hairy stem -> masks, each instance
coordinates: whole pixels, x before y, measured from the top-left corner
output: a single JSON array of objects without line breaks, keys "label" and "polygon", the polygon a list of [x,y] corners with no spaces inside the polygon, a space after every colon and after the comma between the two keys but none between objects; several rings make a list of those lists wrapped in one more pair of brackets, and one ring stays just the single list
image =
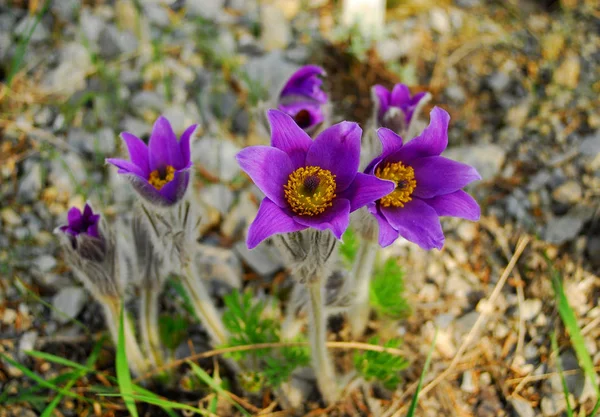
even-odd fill
[{"label": "hairy stem", "polygon": [[353,267],[350,278],[352,284],[355,292],[354,304],[348,313],[348,317],[353,336],[356,338],[361,336],[365,331],[368,321],[370,309],[369,304],[370,283],[372,276],[378,247],[377,243],[366,239],[361,242]]},{"label": "hairy stem", "polygon": [[141,339],[146,351],[150,356],[155,366],[160,367],[165,363],[163,353],[160,342],[160,333],[158,319],[158,306],[160,291],[155,285],[145,285],[141,290],[141,314],[140,319],[141,335]]},{"label": "hairy stem", "polygon": [[183,267],[182,283],[187,291],[196,314],[206,328],[214,344],[218,346],[225,345],[228,340],[228,335],[217,309],[209,295],[208,290],[203,282],[202,277],[198,276],[196,269],[191,264],[191,262],[186,262]]},{"label": "hairy stem", "polygon": [[[135,375],[141,375],[149,372],[149,365],[144,356],[137,341],[133,324],[128,314],[125,311],[124,323],[125,347],[130,368]],[[110,298],[105,298],[100,300],[103,307],[106,320],[111,336],[115,345],[118,343],[118,331],[120,323],[120,310],[125,307],[121,301]]]},{"label": "hairy stem", "polygon": [[312,363],[317,380],[318,387],[326,403],[330,404],[334,402],[338,399],[339,391],[337,385],[332,361],[329,356],[326,347],[326,315],[324,309],[324,282],[320,279],[307,283],[310,301],[309,305],[310,315],[309,327]]}]

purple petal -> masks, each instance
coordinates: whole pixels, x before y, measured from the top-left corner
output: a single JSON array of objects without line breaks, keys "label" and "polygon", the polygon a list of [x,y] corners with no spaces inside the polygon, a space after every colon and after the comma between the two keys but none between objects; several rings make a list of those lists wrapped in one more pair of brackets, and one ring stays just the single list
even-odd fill
[{"label": "purple petal", "polygon": [[237,154],[236,158],[241,168],[246,172],[261,191],[272,201],[280,207],[286,207],[287,203],[284,193],[284,186],[287,182],[290,174],[294,171],[294,167],[290,158],[284,151],[270,146],[253,146],[244,149]]},{"label": "purple petal", "polygon": [[416,187],[413,193],[416,196],[422,198],[430,198],[455,192],[471,182],[481,178],[476,169],[468,165],[439,156],[433,156],[414,160],[411,165],[415,173]]},{"label": "purple petal", "polygon": [[386,159],[390,162],[396,162],[401,161],[405,163],[410,163],[413,159],[431,156],[438,156],[446,149],[448,142],[448,126],[450,118],[449,114],[441,108],[435,107],[430,114],[430,124],[421,134],[410,141],[401,149]]},{"label": "purple petal", "polygon": [[[145,179],[133,174],[125,174],[125,176],[139,195],[150,203],[156,206],[165,207],[173,206],[175,203],[174,201],[164,196],[153,186]],[[166,184],[163,189],[169,185]]]},{"label": "purple petal", "polygon": [[315,126],[323,122],[325,118],[324,113],[320,105],[316,105],[312,103],[304,102],[296,102],[298,103],[284,104],[279,104],[278,109],[289,115],[302,130],[306,132]]},{"label": "purple petal", "polygon": [[386,247],[392,244],[399,236],[398,231],[391,226],[386,218],[380,213],[375,204],[369,205],[369,210],[373,215],[377,221],[379,226],[379,231],[378,242],[381,247]]},{"label": "purple petal", "polygon": [[362,129],[355,122],[341,122],[326,129],[317,136],[308,151],[306,158],[306,166],[317,166],[330,171],[336,176],[337,192],[343,192],[352,182],[357,173],[360,160],[360,145]]},{"label": "purple petal", "polygon": [[311,139],[305,131],[288,115],[284,112],[272,109],[267,112],[267,116],[271,127],[271,145],[283,151],[288,155],[292,162],[294,169],[304,166],[306,154],[312,143]]},{"label": "purple petal", "polygon": [[372,87],[372,94],[376,99],[376,106],[378,115],[378,119],[381,121],[384,115],[387,111],[390,105],[390,92],[386,88],[381,85],[376,85]]},{"label": "purple petal", "polygon": [[411,104],[410,101],[410,91],[408,87],[404,84],[399,83],[394,86],[391,95],[391,106],[399,107],[402,108]]},{"label": "purple petal", "polygon": [[357,173],[356,177],[352,183],[344,192],[340,193],[339,197],[350,201],[350,211],[352,212],[369,203],[373,202],[390,193],[394,190],[395,186],[394,182],[380,179],[374,176],[361,173]]},{"label": "purple petal", "polygon": [[255,219],[249,227],[247,239],[246,243],[249,249],[252,249],[265,239],[275,234],[295,232],[306,229],[308,227],[297,223],[277,205],[265,197],[262,201]]},{"label": "purple petal", "polygon": [[376,131],[382,145],[382,155],[384,158],[388,155],[399,150],[403,147],[403,139],[393,131],[387,128],[380,128]]},{"label": "purple petal", "polygon": [[125,160],[113,158],[109,158],[105,160],[105,161],[119,168],[118,173],[121,174],[134,174],[142,178],[148,179],[149,175],[149,172],[145,172],[142,168],[132,162]]},{"label": "purple petal", "polygon": [[435,248],[440,249],[443,247],[444,237],[438,215],[434,209],[421,200],[413,198],[410,202],[406,203],[404,207],[380,207],[381,211],[392,227],[398,231],[401,236],[427,250]]},{"label": "purple petal", "polygon": [[68,228],[73,229],[78,229],[81,227],[82,221],[82,214],[80,210],[76,207],[71,207],[73,208],[70,208],[67,215],[68,223]]},{"label": "purple petal", "polygon": [[126,132],[122,132],[120,136],[126,144],[130,158],[131,162],[139,167],[144,174],[148,176],[150,172],[149,165],[149,155],[148,148],[144,142],[133,134]]},{"label": "purple petal", "polygon": [[189,183],[190,175],[189,169],[185,170],[176,171],[172,180],[166,184],[159,190],[159,194],[165,198],[163,199],[170,201],[172,206],[181,200],[182,200],[186,192]]},{"label": "purple petal", "polygon": [[320,67],[313,65],[308,65],[302,67],[291,76],[283,88],[280,96],[293,95],[297,95],[310,98],[322,104],[327,102],[327,94],[320,88],[322,81],[319,76],[324,75],[325,71]]},{"label": "purple petal", "polygon": [[88,203],[86,203],[83,211],[82,217],[88,221],[93,220],[94,220],[94,217],[96,217],[96,221],[99,217],[99,215],[94,215],[93,211],[91,207]]},{"label": "purple petal", "polygon": [[148,147],[149,151],[149,162],[151,171],[163,169],[168,165],[172,166],[177,170],[182,169],[184,165],[183,157],[175,134],[168,120],[164,117],[160,116],[155,123],[151,134]]},{"label": "purple petal", "polygon": [[184,131],[180,138],[179,145],[183,163],[184,166],[190,163],[191,157],[191,139],[198,126],[197,124],[193,124]]},{"label": "purple petal", "polygon": [[364,171],[364,173],[371,175],[373,175],[376,168],[381,161],[383,161],[384,158],[381,156],[374,158],[367,166]]},{"label": "purple petal", "polygon": [[350,218],[350,202],[347,200],[342,198],[338,198],[333,201],[333,205],[327,208],[325,212],[316,216],[294,216],[294,220],[298,223],[319,230],[331,230],[337,239],[341,239],[341,237],[348,227]]},{"label": "purple petal", "polygon": [[424,200],[428,205],[435,209],[438,216],[450,216],[462,218],[469,220],[476,221],[480,219],[480,208],[477,202],[469,194],[462,190],[459,190],[449,194],[439,196]]}]

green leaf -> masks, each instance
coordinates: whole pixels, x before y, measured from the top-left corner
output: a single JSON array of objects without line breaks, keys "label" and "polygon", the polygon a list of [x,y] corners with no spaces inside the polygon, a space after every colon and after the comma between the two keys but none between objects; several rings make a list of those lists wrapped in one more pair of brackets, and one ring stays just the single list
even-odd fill
[{"label": "green leaf", "polygon": [[129,412],[132,417],[138,417],[137,409],[133,398],[133,387],[126,353],[124,327],[125,325],[125,309],[121,307],[120,318],[117,346],[116,361],[116,371],[118,384],[126,406]]},{"label": "green leaf", "polygon": [[[395,389],[400,382],[399,372],[405,369],[409,365],[408,361],[404,358],[387,352],[364,351],[362,352],[356,352],[354,356],[354,363],[357,371],[366,381],[378,380],[387,388],[391,390]],[[390,348],[398,348],[403,342],[399,339],[391,339],[382,346]],[[379,337],[375,336],[368,340],[370,344],[376,345],[380,345]]]},{"label": "green leaf", "polygon": [[170,314],[162,314],[159,319],[159,329],[161,341],[167,349],[174,350],[184,341],[187,336],[188,322],[185,318],[178,315],[174,316]]},{"label": "green leaf", "polygon": [[357,254],[359,249],[360,244],[359,240],[354,231],[350,228],[348,228],[342,237],[342,242],[339,247],[340,247],[339,252],[343,260],[348,268],[352,265]]},{"label": "green leaf", "polygon": [[418,402],[418,398],[422,387],[423,381],[429,367],[431,360],[433,352],[434,352],[438,333],[437,328],[436,329],[432,344],[429,351],[421,374],[414,394],[406,417],[414,417],[414,413],[415,413]]},{"label": "green leaf", "polygon": [[404,318],[410,314],[410,308],[404,294],[405,289],[403,278],[404,274],[401,268],[397,263],[395,259],[390,258],[382,265],[376,269],[374,276],[371,282],[369,297],[371,306],[380,315],[395,319]]},{"label": "green leaf", "polygon": [[280,350],[279,355],[273,354],[264,356],[265,363],[263,372],[267,385],[273,388],[278,388],[282,383],[287,382],[296,368],[308,366],[310,363],[310,354],[307,347],[297,346],[299,347],[285,347]]}]

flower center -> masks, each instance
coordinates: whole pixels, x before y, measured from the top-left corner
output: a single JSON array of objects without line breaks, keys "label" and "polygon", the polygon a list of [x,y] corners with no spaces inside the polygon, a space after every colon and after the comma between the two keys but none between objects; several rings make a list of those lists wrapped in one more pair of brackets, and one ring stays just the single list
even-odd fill
[{"label": "flower center", "polygon": [[383,207],[387,207],[391,206],[396,207],[402,207],[408,202],[412,200],[411,196],[416,186],[416,181],[414,171],[412,167],[403,165],[402,162],[397,162],[393,163],[389,163],[382,167],[378,167],[375,172],[377,178],[394,181],[396,188],[389,194],[380,199],[380,203]]},{"label": "flower center", "polygon": [[301,109],[294,117],[294,119],[298,126],[304,129],[310,126],[311,122],[311,116],[308,110],[304,109]]},{"label": "flower center", "polygon": [[336,188],[335,176],[329,170],[325,170],[315,166],[300,167],[290,174],[287,183],[284,187],[284,194],[293,212],[299,215],[315,216],[323,212],[328,207],[332,206],[332,201],[336,196],[335,192]]},{"label": "flower center", "polygon": [[174,179],[175,168],[173,166],[167,165],[166,168],[159,170],[155,170],[151,172],[148,181],[152,186],[158,190],[161,190],[163,186]]}]

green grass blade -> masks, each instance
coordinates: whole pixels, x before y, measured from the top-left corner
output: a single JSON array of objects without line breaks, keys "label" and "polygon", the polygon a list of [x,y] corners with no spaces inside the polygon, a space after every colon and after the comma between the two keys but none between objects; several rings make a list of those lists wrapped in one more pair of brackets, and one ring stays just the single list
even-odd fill
[{"label": "green grass blade", "polygon": [[48,361],[57,364],[72,368],[81,371],[89,372],[94,370],[92,368],[69,360],[55,355],[46,353],[40,351],[33,350],[29,351],[25,351],[26,354],[32,357]]},{"label": "green grass blade", "polygon": [[437,329],[436,329],[433,340],[432,344],[429,351],[421,374],[418,383],[417,387],[412,399],[407,415],[407,417],[413,417],[417,407],[419,394],[421,390],[424,378],[429,367],[431,360],[433,352],[434,352],[437,338]]},{"label": "green grass blade", "polygon": [[133,395],[133,388],[127,357],[125,345],[124,323],[125,317],[124,308],[121,308],[116,358],[116,371],[118,384],[126,406],[129,412],[132,417],[138,417],[135,401],[132,397]]},{"label": "green grass blade", "polygon": [[[554,269],[548,258],[546,258],[549,268],[551,276],[552,284],[555,294],[558,312],[568,333],[580,365],[584,372],[587,378],[589,378],[594,388],[596,395],[600,403],[600,388],[597,381],[597,376],[595,372],[592,358],[586,347],[584,338],[578,325],[576,315],[570,306],[566,297],[559,272]],[[597,404],[592,415],[597,412],[600,405]]]},{"label": "green grass blade", "polygon": [[561,381],[563,392],[565,396],[567,411],[567,417],[573,417],[573,410],[570,403],[569,398],[569,392],[564,373],[560,359],[559,352],[556,335],[553,331],[551,335],[552,350],[556,356],[556,360],[557,366]]},{"label": "green grass blade", "polygon": [[[9,393],[5,390],[0,397],[0,404],[8,404],[22,402],[28,402],[27,398],[35,397],[32,395],[42,390],[48,388],[37,384],[20,392],[19,392],[18,396],[13,397],[9,397]],[[62,374],[45,381],[55,385],[61,384],[73,378],[77,373],[77,371]]]},{"label": "green grass blade", "polygon": [[231,402],[243,415],[247,417],[251,417],[251,415],[239,404],[232,399],[229,395],[219,384],[215,382],[213,378],[209,375],[201,368],[192,361],[186,361],[190,366],[195,374],[206,384],[212,389],[220,395],[224,396],[227,400]]}]

